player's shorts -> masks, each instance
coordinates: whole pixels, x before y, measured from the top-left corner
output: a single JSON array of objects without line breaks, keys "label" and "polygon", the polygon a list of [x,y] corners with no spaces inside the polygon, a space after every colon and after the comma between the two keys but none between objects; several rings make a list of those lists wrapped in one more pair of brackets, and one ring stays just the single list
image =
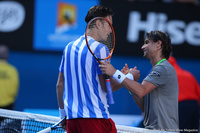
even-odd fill
[{"label": "player's shorts", "polygon": [[67,133],[117,133],[117,130],[115,124],[111,118],[107,119],[99,118],[78,118],[76,119],[71,119],[67,120],[67,124],[66,125],[67,129]]}]

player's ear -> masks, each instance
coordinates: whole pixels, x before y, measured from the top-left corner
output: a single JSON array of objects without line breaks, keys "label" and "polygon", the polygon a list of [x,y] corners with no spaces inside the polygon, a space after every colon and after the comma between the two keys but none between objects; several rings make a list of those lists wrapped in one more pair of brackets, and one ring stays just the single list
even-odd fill
[{"label": "player's ear", "polygon": [[101,21],[100,20],[96,20],[96,25],[98,29],[101,25]]},{"label": "player's ear", "polygon": [[158,40],[156,44],[156,46],[158,49],[162,49],[161,48],[162,41],[160,40]]}]

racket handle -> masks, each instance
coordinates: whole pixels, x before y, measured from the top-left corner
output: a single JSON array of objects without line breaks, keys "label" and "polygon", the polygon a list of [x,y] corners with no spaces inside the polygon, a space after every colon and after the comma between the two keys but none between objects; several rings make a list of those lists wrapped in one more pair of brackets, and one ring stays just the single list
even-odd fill
[{"label": "racket handle", "polygon": [[52,126],[42,130],[36,133],[49,133],[53,130],[54,130],[58,128],[59,128],[63,127],[58,125],[66,119],[66,117],[65,117],[58,122]]},{"label": "racket handle", "polygon": [[113,98],[111,85],[109,76],[107,75],[105,75],[106,84],[107,88],[108,97],[109,101],[109,104],[114,104],[114,99]]}]

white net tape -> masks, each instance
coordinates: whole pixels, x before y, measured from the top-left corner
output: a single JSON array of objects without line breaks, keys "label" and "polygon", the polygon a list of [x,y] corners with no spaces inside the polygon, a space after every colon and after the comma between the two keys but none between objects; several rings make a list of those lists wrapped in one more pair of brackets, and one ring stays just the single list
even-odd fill
[{"label": "white net tape", "polygon": [[[58,117],[51,116],[38,114],[28,113],[18,111],[14,111],[10,110],[0,109],[0,117],[6,118],[9,119],[9,123],[7,122],[5,122],[5,119],[0,121],[0,127],[1,125],[0,131],[1,133],[1,129],[5,129],[8,125],[10,123],[13,123],[17,121],[17,120],[20,121],[20,128],[19,132],[25,133],[28,132],[35,132],[39,131],[56,123],[61,119]],[[150,130],[142,128],[133,127],[118,125],[116,125],[118,133],[156,133],[167,133],[164,131],[160,131]],[[50,125],[45,125],[44,127],[40,126],[37,126],[41,124],[36,124],[39,123],[46,123]],[[29,121],[33,121],[28,125],[27,123],[29,123]],[[59,132],[63,132],[62,129],[61,131],[57,131]],[[14,128],[13,131],[11,132],[14,132]],[[10,125],[9,128],[11,128]],[[25,129],[28,128],[30,129]],[[33,128],[34,128],[34,130],[32,129]],[[16,127],[15,125],[14,127]],[[17,128],[16,130],[18,130]],[[31,127],[32,126],[32,128]]]}]

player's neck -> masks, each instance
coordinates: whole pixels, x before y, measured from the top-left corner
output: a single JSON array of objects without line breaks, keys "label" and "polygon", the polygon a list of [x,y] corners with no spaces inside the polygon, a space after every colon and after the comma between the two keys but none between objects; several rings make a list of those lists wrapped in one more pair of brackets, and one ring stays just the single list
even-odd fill
[{"label": "player's neck", "polygon": [[150,61],[152,65],[153,66],[154,66],[163,59],[164,59],[164,58],[160,56],[155,56],[157,57],[152,57],[150,60]]},{"label": "player's neck", "polygon": [[99,38],[96,31],[92,30],[88,30],[88,31],[87,35],[91,37],[96,41],[99,41]]}]

